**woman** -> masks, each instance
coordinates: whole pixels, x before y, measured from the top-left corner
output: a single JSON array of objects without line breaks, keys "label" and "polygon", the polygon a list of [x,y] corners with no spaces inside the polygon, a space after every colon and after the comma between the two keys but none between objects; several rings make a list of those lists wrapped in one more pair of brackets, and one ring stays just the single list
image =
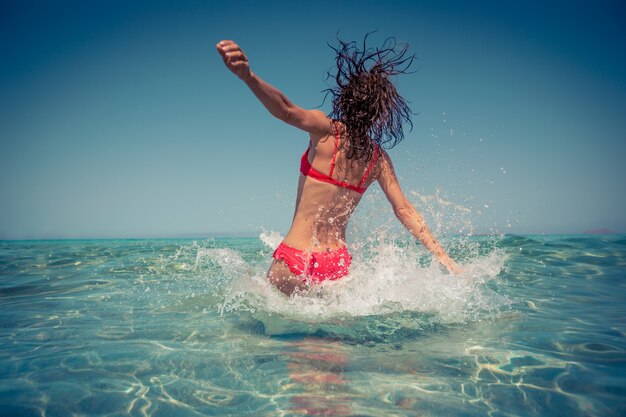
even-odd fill
[{"label": "woman", "polygon": [[337,88],[326,90],[333,95],[333,112],[329,116],[318,110],[306,110],[294,104],[278,90],[264,81],[251,71],[247,57],[239,46],[231,40],[224,40],[215,45],[228,69],[243,80],[271,114],[283,121],[309,133],[309,145],[301,160],[301,171],[292,226],[283,241],[273,254],[274,261],[268,272],[269,281],[287,295],[306,289],[313,283],[338,279],[348,274],[351,260],[345,241],[346,228],[351,215],[360,201],[364,192],[373,182],[378,181],[399,220],[452,274],[458,272],[456,265],[432,235],[421,216],[410,203],[400,188],[390,157],[381,147],[391,148],[403,138],[402,122],[410,122],[410,109],[389,80],[389,76],[406,72],[414,57],[405,58],[406,46],[398,51],[394,42],[380,49],[357,48],[355,43],[338,42],[337,55]]}]

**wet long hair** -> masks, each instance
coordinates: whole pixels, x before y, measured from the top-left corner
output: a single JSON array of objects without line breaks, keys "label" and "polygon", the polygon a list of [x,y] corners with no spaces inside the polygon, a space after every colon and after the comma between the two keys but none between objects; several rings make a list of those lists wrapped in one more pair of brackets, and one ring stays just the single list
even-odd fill
[{"label": "wet long hair", "polygon": [[364,37],[361,49],[356,42],[345,42],[337,37],[338,46],[329,45],[336,53],[336,73],[327,72],[327,79],[333,77],[337,86],[324,90],[326,94],[323,100],[331,93],[333,110],[328,116],[342,122],[346,127],[346,139],[342,145],[348,159],[362,161],[366,163],[372,159],[376,143],[385,149],[390,149],[399,143],[404,137],[403,124],[408,123],[412,130],[411,111],[406,100],[400,96],[389,78],[395,75],[409,73],[408,69],[416,58],[415,54],[407,56],[408,44],[398,44],[393,37],[387,38],[379,49],[366,46],[368,34]]}]

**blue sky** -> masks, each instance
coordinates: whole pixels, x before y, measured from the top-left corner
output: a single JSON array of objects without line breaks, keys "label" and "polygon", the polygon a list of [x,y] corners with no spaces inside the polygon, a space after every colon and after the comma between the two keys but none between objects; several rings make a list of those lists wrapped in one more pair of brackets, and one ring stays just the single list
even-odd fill
[{"label": "blue sky", "polygon": [[[393,35],[417,53],[416,73],[396,80],[399,90],[413,105],[415,127],[391,153],[405,190],[429,196],[438,192],[448,200],[471,209],[467,216],[479,232],[574,233],[599,227],[626,233],[625,155],[626,145],[626,9],[621,1],[579,2],[318,1],[314,2],[108,1],[81,2],[3,1],[0,7],[0,175],[0,238],[173,236],[190,234],[255,232],[262,228],[286,232],[292,218],[299,157],[307,145],[307,135],[272,118],[238,79],[227,72],[213,46],[220,39],[234,39],[246,50],[254,71],[305,108],[321,106],[326,73],[334,63],[330,47],[337,33],[346,40],[360,40],[367,31],[378,30],[371,38],[375,44]],[[329,101],[320,108],[328,113]]]}]

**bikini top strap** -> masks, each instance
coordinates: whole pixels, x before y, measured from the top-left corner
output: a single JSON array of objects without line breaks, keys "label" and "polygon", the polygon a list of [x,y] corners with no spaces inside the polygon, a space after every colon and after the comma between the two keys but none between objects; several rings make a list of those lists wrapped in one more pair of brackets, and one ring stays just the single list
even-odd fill
[{"label": "bikini top strap", "polygon": [[339,134],[336,120],[333,120],[333,124],[335,136],[335,147],[333,157],[331,161],[330,170],[328,176],[331,177],[333,173],[335,165],[339,142]]},{"label": "bikini top strap", "polygon": [[379,153],[380,147],[380,145],[377,145],[376,150],[375,148],[374,153],[371,161],[362,178],[358,185],[360,189],[368,176],[375,163]]}]

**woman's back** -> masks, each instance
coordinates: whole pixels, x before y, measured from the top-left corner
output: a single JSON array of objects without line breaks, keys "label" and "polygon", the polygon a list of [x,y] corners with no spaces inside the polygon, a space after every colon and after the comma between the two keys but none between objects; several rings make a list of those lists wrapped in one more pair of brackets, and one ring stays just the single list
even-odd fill
[{"label": "woman's back", "polygon": [[346,131],[340,123],[333,121],[333,132],[319,139],[312,137],[310,145],[302,156],[300,176],[293,223],[291,228],[285,239],[286,244],[299,249],[333,249],[345,245],[345,231],[351,215],[361,199],[364,192],[376,179],[380,170],[378,149],[370,161],[349,160],[343,150],[345,138],[341,135]]},{"label": "woman's back", "polygon": [[[339,279],[348,275],[352,258],[345,242],[346,227],[366,188],[377,179],[395,214],[405,227],[418,239],[452,272],[457,267],[431,234],[421,217],[401,190],[388,155],[380,147],[391,148],[404,138],[402,123],[410,123],[411,111],[406,102],[397,92],[388,77],[406,72],[415,56],[405,57],[407,46],[397,51],[394,41],[380,49],[358,49],[355,43],[341,42],[337,51],[337,86],[327,91],[333,94],[333,111],[329,116],[318,110],[306,110],[294,104],[283,94],[251,71],[247,58],[239,46],[231,41],[222,41],[216,46],[226,66],[246,84],[273,116],[310,134],[310,144],[301,161],[301,172],[293,221],[287,236],[274,252],[274,260],[268,272],[269,281],[286,294],[309,287],[310,283]],[[334,122],[330,117],[342,122]]]}]

